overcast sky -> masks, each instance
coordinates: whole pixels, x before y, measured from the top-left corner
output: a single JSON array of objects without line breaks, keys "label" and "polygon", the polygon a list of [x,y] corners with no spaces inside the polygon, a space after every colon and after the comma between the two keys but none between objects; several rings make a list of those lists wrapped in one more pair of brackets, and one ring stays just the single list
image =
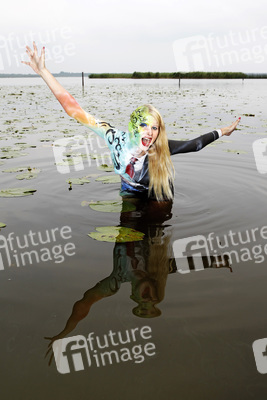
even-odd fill
[{"label": "overcast sky", "polygon": [[29,0],[6,0],[1,6],[0,27],[0,73],[31,73],[31,69],[20,63],[21,58],[25,60],[25,44],[31,45],[33,37],[39,47],[46,46],[46,66],[53,72],[67,71],[72,72],[120,72],[149,71],[160,72],[200,70],[213,70],[253,72],[267,72],[267,0],[257,0],[245,2],[244,0],[224,0],[220,2],[213,0],[137,0],[133,1],[119,0],[44,0],[40,2]]}]

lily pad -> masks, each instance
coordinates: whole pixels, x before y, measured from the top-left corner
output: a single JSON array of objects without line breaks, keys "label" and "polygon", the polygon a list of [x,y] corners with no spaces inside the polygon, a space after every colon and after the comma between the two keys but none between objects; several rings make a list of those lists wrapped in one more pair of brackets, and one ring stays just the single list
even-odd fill
[{"label": "lily pad", "polygon": [[71,185],[72,184],[83,185],[85,183],[90,183],[90,180],[87,179],[87,177],[82,177],[84,178],[71,178],[65,181]]},{"label": "lily pad", "polygon": [[[136,208],[132,203],[125,201],[124,202],[120,201],[97,201],[95,202],[91,202],[87,204],[93,209],[93,210],[103,212],[127,212],[134,211]],[[82,205],[88,205],[83,202]]]},{"label": "lily pad", "polygon": [[100,154],[90,154],[91,159],[95,160],[98,159],[99,159],[103,156]]},{"label": "lily pad", "polygon": [[1,159],[9,159],[27,155],[27,153],[22,153],[18,150],[14,150],[6,151],[7,150],[3,151],[1,155],[0,156]]},{"label": "lily pad", "polygon": [[41,170],[40,169],[34,168],[33,169],[29,168],[28,170],[29,171],[22,174],[16,176],[16,179],[20,180],[27,179],[27,180],[36,178],[38,174],[39,174]]},{"label": "lily pad", "polygon": [[26,166],[24,167],[17,167],[9,169],[3,170],[3,172],[8,173],[17,172],[21,172],[25,170],[27,170],[31,167]]},{"label": "lily pad", "polygon": [[98,165],[97,169],[107,172],[112,172],[114,171],[114,167],[111,165],[103,164],[99,166]]},{"label": "lily pad", "polygon": [[96,227],[96,232],[92,232],[87,235],[94,239],[99,241],[112,242],[127,242],[138,241],[143,240],[144,236],[144,233],[135,230],[130,228],[111,226],[107,226],[109,227]]},{"label": "lily pad", "polygon": [[237,154],[247,154],[247,152],[245,151],[236,150],[232,149],[224,149],[224,151]]},{"label": "lily pad", "polygon": [[72,166],[80,164],[80,160],[75,158],[66,158],[59,162],[56,162],[55,165],[64,166]]},{"label": "lily pad", "polygon": [[15,143],[16,147],[17,145],[18,150],[23,150],[27,148],[36,148],[36,145],[32,145],[25,143]]},{"label": "lily pad", "polygon": [[0,190],[0,197],[16,197],[32,195],[35,191],[36,193],[36,189],[22,188],[8,188],[10,189],[6,189]]},{"label": "lily pad", "polygon": [[111,183],[119,183],[121,181],[120,176],[116,174],[117,175],[101,176],[96,179],[96,181],[101,181],[101,182],[106,184]]},{"label": "lily pad", "polygon": [[0,228],[2,228],[6,227],[6,224],[0,222]]}]

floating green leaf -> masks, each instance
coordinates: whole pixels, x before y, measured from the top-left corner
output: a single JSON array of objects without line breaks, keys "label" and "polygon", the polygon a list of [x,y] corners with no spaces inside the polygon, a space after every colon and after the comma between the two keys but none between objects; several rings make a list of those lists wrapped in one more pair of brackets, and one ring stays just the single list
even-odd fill
[{"label": "floating green leaf", "polygon": [[28,148],[36,148],[36,145],[32,145],[25,143],[15,143],[16,147],[17,145],[18,150],[22,150]]},{"label": "floating green leaf", "polygon": [[232,149],[224,149],[224,151],[237,154],[247,154],[247,152],[245,151],[236,150]]},{"label": "floating green leaf", "polygon": [[100,154],[90,154],[91,159],[95,160],[98,159],[102,158],[102,155]]},{"label": "floating green leaf", "polygon": [[116,174],[117,175],[101,176],[95,180],[97,181],[101,181],[101,182],[106,184],[111,183],[117,183],[121,181],[120,178],[120,176]]},{"label": "floating green leaf", "polygon": [[87,235],[94,239],[99,241],[112,242],[126,242],[139,241],[143,239],[144,235],[144,233],[135,230],[130,228],[111,226],[107,226],[109,227],[96,227],[96,232],[92,232]]},{"label": "floating green leaf", "polygon": [[27,153],[22,153],[18,150],[4,150],[0,156],[1,159],[9,159],[27,155]]},{"label": "floating green leaf", "polygon": [[22,188],[8,188],[10,189],[6,189],[0,190],[0,197],[16,197],[32,195],[35,191],[36,193],[36,189]]},{"label": "floating green leaf", "polygon": [[98,165],[97,169],[107,172],[112,172],[114,171],[114,167],[111,165],[103,164],[99,166]]},{"label": "floating green leaf", "polygon": [[73,166],[79,164],[80,164],[80,160],[75,158],[66,158],[59,162],[56,162],[55,165],[66,166]]},{"label": "floating green leaf", "polygon": [[71,178],[65,181],[68,183],[71,185],[71,184],[82,185],[85,183],[90,183],[90,180],[87,179],[87,177],[82,177],[84,178]]},{"label": "floating green leaf", "polygon": [[6,224],[0,222],[0,228],[2,228],[6,227]]},{"label": "floating green leaf", "polygon": [[132,203],[125,201],[124,202],[120,201],[98,201],[96,202],[92,202],[85,204],[87,202],[83,202],[82,205],[89,205],[92,209],[96,211],[107,212],[127,212],[134,211],[136,208]]},{"label": "floating green leaf", "polygon": [[38,174],[39,174],[41,170],[36,168],[30,169],[32,168],[28,168],[28,172],[26,172],[22,174],[16,176],[16,179],[20,180],[27,179],[27,180],[36,178]]},{"label": "floating green leaf", "polygon": [[3,170],[3,172],[8,173],[17,172],[21,172],[30,168],[31,167],[26,166],[24,167],[17,167],[9,169]]}]

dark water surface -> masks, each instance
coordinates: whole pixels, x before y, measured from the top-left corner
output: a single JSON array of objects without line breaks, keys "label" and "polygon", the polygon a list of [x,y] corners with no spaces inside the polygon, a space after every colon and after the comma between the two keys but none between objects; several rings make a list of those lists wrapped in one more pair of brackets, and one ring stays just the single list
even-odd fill
[{"label": "dark water surface", "polygon": [[[265,238],[259,236],[260,229],[267,225],[266,176],[257,171],[252,148],[253,141],[267,136],[266,81],[183,81],[180,89],[176,81],[93,80],[87,83],[83,94],[79,79],[66,78],[59,80],[75,97],[85,110],[125,130],[131,111],[141,104],[151,103],[159,109],[164,118],[169,138],[186,140],[229,124],[238,116],[242,117],[239,129],[229,137],[223,137],[198,153],[177,155],[172,158],[176,170],[174,202],[171,209],[137,203],[136,211],[125,213],[103,213],[81,205],[83,201],[118,200],[120,184],[103,184],[90,177],[90,184],[68,186],[66,179],[94,174],[110,176],[108,172],[99,171],[97,160],[84,161],[85,170],[75,171],[73,165],[68,174],[58,173],[51,143],[65,135],[87,135],[89,130],[67,117],[40,79],[0,79],[0,92],[3,111],[1,121],[0,146],[2,156],[6,147],[23,142],[37,147],[20,150],[28,155],[3,160],[2,170],[25,165],[41,169],[40,174],[33,180],[16,180],[17,173],[1,173],[0,189],[23,187],[37,189],[32,196],[13,198],[0,198],[0,221],[8,225],[0,231],[0,251],[3,268],[0,272],[1,321],[1,360],[0,387],[1,399],[115,399],[265,399],[267,392],[267,376],[257,371],[252,345],[255,340],[267,337],[266,308],[267,267],[264,252]],[[140,337],[124,345],[113,346],[91,352],[91,366],[64,374],[59,373],[54,360],[48,365],[50,354],[44,359],[49,341],[43,338],[57,336],[64,328],[72,313],[71,326],[66,336],[87,335],[92,332],[101,339],[111,331],[116,334],[147,326],[150,331],[150,340]],[[244,236],[249,231],[250,243],[229,246],[229,250],[247,247],[246,256],[232,260],[231,267],[216,268],[216,263],[199,271],[183,272],[179,257],[174,264],[172,245],[177,240],[199,235],[224,237],[230,231]],[[97,227],[120,226],[134,228],[146,234],[144,240],[133,244],[99,242],[86,235]],[[31,232],[36,234],[50,232],[50,243],[31,245],[14,253],[9,268],[5,240],[9,237],[22,238]],[[103,352],[115,350],[128,347],[128,359],[97,364]],[[39,250],[39,255],[45,246],[51,259],[23,263],[20,257],[23,251]],[[69,242],[75,246],[74,255],[64,256],[64,260],[53,256],[52,247]],[[131,350],[136,345],[145,346],[148,342],[154,345],[154,354],[135,359]],[[65,226],[70,227],[67,239],[60,237],[60,229]],[[251,249],[261,244],[262,258]],[[101,154],[101,148],[95,146],[92,152]],[[256,231],[254,241],[251,229]]]}]

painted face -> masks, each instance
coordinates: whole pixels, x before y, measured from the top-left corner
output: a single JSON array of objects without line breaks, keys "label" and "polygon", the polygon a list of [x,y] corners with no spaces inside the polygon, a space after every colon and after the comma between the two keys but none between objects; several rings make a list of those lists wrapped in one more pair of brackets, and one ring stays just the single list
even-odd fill
[{"label": "painted face", "polygon": [[139,149],[141,154],[145,154],[148,150],[151,145],[155,142],[158,136],[159,132],[159,126],[157,122],[147,111],[145,107],[140,107],[132,113],[131,118],[129,125],[129,131],[132,133],[135,144]]}]

